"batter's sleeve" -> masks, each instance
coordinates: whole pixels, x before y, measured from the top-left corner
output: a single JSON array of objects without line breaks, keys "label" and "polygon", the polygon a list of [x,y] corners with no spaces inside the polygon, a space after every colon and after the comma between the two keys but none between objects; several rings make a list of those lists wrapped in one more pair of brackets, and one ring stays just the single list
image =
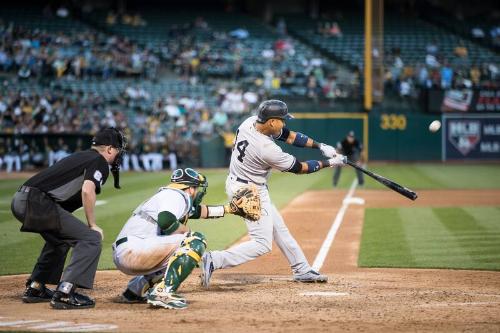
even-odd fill
[{"label": "batter's sleeve", "polygon": [[261,154],[262,158],[266,164],[272,168],[282,171],[287,171],[291,169],[294,164],[296,160],[294,156],[282,151],[282,149],[276,144],[274,142],[267,144],[262,147]]},{"label": "batter's sleeve", "polygon": [[95,188],[96,194],[99,194],[101,190],[101,186],[104,185],[109,175],[109,167],[107,162],[103,157],[99,155],[99,157],[90,162],[90,163],[85,170],[84,180],[90,180],[95,184]]}]

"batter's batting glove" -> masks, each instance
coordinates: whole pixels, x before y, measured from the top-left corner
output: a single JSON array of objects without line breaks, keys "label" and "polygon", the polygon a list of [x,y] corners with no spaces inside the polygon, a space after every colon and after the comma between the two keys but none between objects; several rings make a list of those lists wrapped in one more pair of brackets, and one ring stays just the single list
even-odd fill
[{"label": "batter's batting glove", "polygon": [[339,154],[338,154],[333,158],[328,159],[328,162],[330,167],[341,166],[345,165],[347,161],[347,157],[343,155]]},{"label": "batter's batting glove", "polygon": [[331,159],[332,158],[334,158],[337,154],[337,153],[334,147],[331,146],[323,143],[321,143],[319,147],[323,155],[324,156]]}]

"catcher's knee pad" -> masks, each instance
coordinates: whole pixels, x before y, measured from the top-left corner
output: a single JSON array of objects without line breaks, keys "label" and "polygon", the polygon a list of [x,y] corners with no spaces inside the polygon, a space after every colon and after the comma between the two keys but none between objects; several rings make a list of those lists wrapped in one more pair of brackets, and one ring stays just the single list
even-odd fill
[{"label": "catcher's knee pad", "polygon": [[180,246],[170,258],[165,276],[165,285],[170,291],[174,292],[187,277],[197,265],[207,246],[205,236],[198,232],[190,232],[181,243]]},{"label": "catcher's knee pad", "polygon": [[184,248],[188,248],[193,251],[192,256],[195,253],[199,256],[198,260],[195,256],[192,257],[197,260],[198,263],[201,259],[201,257],[205,251],[207,244],[205,236],[202,233],[198,232],[189,232],[182,242],[181,241],[180,249]]}]

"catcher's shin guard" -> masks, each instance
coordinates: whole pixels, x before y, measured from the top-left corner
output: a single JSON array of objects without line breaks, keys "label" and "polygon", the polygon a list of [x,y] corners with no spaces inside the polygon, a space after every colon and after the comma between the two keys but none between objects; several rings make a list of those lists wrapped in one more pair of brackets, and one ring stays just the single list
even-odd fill
[{"label": "catcher's shin guard", "polygon": [[198,232],[190,232],[182,242],[180,247],[172,256],[169,261],[165,275],[165,287],[171,292],[175,292],[183,281],[185,280],[200,261],[203,254],[207,246],[205,236]]}]

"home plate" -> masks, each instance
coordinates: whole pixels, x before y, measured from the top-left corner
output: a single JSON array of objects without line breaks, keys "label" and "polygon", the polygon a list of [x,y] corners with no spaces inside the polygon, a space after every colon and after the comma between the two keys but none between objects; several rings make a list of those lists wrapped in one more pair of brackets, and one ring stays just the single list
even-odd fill
[{"label": "home plate", "polygon": [[352,198],[347,198],[343,200],[343,203],[346,204],[352,204],[363,205],[365,204],[365,200],[363,198],[357,197],[350,197]]},{"label": "home plate", "polygon": [[299,295],[304,296],[315,296],[332,297],[343,296],[347,296],[350,294],[343,292],[323,291],[311,291],[307,292],[308,291],[299,293]]}]

